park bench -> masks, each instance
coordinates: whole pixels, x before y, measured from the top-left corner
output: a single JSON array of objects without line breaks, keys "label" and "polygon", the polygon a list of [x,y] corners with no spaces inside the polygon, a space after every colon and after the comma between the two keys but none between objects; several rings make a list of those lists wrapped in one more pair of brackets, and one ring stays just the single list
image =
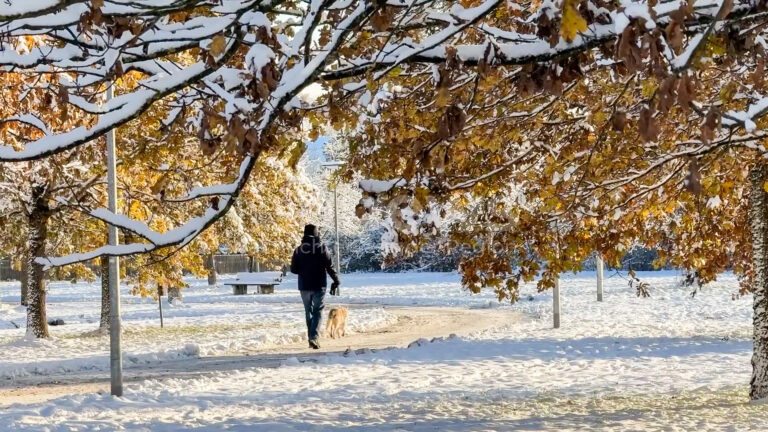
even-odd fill
[{"label": "park bench", "polygon": [[282,279],[282,273],[278,271],[267,271],[265,272],[245,272],[237,274],[235,281],[225,284],[233,286],[233,295],[243,295],[247,294],[247,286],[256,286],[257,288],[256,294],[270,294],[274,293],[274,287],[280,283]]}]

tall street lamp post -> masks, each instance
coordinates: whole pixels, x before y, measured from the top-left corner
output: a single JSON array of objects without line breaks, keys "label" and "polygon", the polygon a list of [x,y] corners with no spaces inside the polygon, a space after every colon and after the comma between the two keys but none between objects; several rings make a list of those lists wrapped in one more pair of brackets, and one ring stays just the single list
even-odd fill
[{"label": "tall street lamp post", "polygon": [[[334,219],[335,241],[335,265],[337,273],[340,273],[340,260],[339,237],[338,214],[338,185],[335,185],[333,189],[334,193]],[[327,168],[338,167],[343,165],[343,163],[336,161],[332,161],[328,162],[322,163],[322,166]]]}]

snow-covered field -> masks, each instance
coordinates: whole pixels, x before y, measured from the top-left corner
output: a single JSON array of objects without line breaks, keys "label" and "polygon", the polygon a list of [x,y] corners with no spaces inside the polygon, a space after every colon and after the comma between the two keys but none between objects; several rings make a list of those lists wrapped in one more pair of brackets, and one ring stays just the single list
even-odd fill
[{"label": "snow-covered field", "polygon": [[[733,275],[724,275],[693,298],[674,272],[639,273],[652,286],[651,299],[637,298],[624,279],[613,275],[606,280],[604,303],[595,302],[594,273],[564,276],[562,283],[562,329],[551,329],[551,295],[526,287],[520,304],[498,305],[491,292],[473,296],[461,290],[458,275],[429,273],[345,275],[341,303],[478,308],[510,308],[528,313],[529,319],[467,337],[451,338],[408,348],[346,356],[329,354],[317,363],[288,362],[277,369],[257,368],[220,372],[191,379],[150,380],[129,385],[123,399],[103,394],[64,396],[43,404],[12,406],[0,413],[0,423],[14,430],[230,431],[339,429],[360,430],[576,430],[587,428],[613,430],[767,430],[768,412],[764,405],[747,403],[751,342],[751,297],[731,299],[737,288]],[[287,282],[272,296],[233,297],[224,288],[210,289],[197,283],[185,293],[184,305],[167,309],[167,326],[182,329],[167,339],[157,332],[156,303],[124,297],[125,328],[137,334],[126,338],[126,350],[145,361],[183,355],[187,344],[198,346],[202,355],[217,354],[264,342],[266,332],[300,338],[303,324],[293,280]],[[106,340],[75,335],[95,329],[98,293],[93,286],[61,284],[51,289],[51,315],[73,324],[54,329],[54,341],[43,343],[17,342],[23,332],[8,327],[9,319],[21,325],[24,317],[19,309],[5,305],[0,311],[0,375],[30,371],[29,360],[37,358],[38,373],[58,366],[69,355],[84,356],[76,360],[106,367],[106,351],[97,351]],[[387,313],[376,307],[361,308],[358,325],[387,325]],[[13,301],[12,289],[2,285],[3,301]],[[195,332],[196,326],[210,326],[210,332]]]},{"label": "snow-covered field", "polygon": [[[189,280],[190,287],[183,291],[183,302],[170,304],[164,299],[164,328],[160,329],[159,306],[155,300],[130,295],[127,287],[123,287],[122,300],[124,359],[127,366],[188,357],[231,354],[261,347],[306,340],[303,308],[298,297],[295,279],[289,278],[270,296],[233,296],[231,287],[222,285],[232,279],[224,277],[218,287],[208,287],[206,281]],[[55,282],[49,284],[48,305],[48,319],[63,319],[65,326],[50,326],[52,340],[25,340],[25,308],[18,306],[20,286],[16,283],[1,283],[0,324],[0,383],[10,381],[14,376],[81,370],[108,370],[108,336],[97,334],[100,309],[100,284]],[[349,327],[351,331],[365,331],[391,324],[392,316],[379,307],[357,309],[350,318]]]}]

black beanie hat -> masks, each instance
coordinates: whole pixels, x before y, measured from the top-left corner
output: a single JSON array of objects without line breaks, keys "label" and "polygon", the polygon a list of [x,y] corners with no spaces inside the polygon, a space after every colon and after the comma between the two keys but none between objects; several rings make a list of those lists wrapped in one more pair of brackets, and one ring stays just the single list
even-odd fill
[{"label": "black beanie hat", "polygon": [[316,226],[311,224],[307,224],[304,228],[304,236],[313,236],[317,237],[318,235],[317,228]]}]

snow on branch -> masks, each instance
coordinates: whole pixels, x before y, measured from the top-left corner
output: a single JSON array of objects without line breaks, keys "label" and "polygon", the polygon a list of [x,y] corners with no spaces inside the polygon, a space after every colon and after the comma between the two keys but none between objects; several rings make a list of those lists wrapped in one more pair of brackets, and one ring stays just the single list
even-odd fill
[{"label": "snow on branch", "polygon": [[730,127],[743,126],[747,132],[754,132],[757,127],[754,121],[758,118],[768,114],[768,97],[763,97],[748,106],[747,110],[743,111],[729,111],[723,114],[722,124],[726,127]]},{"label": "snow on branch", "polygon": [[0,20],[5,21],[16,20],[28,18],[39,17],[45,15],[59,12],[68,6],[79,3],[86,3],[87,0],[36,0],[32,1],[26,0],[6,0],[0,10]]},{"label": "snow on branch", "polygon": [[401,178],[400,179],[384,180],[366,179],[359,181],[359,187],[364,191],[370,193],[379,194],[387,192],[397,187],[402,187],[406,185],[406,181]]},{"label": "snow on branch", "polygon": [[[338,68],[323,75],[325,79],[341,79],[360,75],[371,68],[388,70],[397,65],[406,62],[443,63],[451,56],[454,49],[457,57],[466,65],[476,65],[484,61],[491,61],[497,65],[518,65],[555,60],[589,50],[620,37],[625,28],[634,20],[642,19],[648,29],[666,26],[669,22],[669,15],[681,7],[681,1],[674,0],[669,2],[660,3],[652,7],[654,14],[649,14],[647,2],[625,2],[620,9],[606,11],[609,23],[593,23],[571,41],[561,40],[553,45],[550,39],[531,34],[513,32],[484,23],[479,26],[482,31],[500,40],[511,40],[512,42],[502,43],[494,42],[495,56],[490,59],[485,58],[486,43],[457,43],[450,38],[459,26],[454,24],[414,45],[393,41],[380,51],[386,54],[375,57],[368,56],[348,59],[347,63]],[[686,27],[691,29],[692,38],[684,52],[674,62],[675,71],[680,72],[689,66],[694,53],[714,28],[727,23],[725,16],[732,15],[737,19],[744,19],[752,15],[759,17],[761,12],[752,2],[741,0],[729,10],[725,9],[729,1],[721,0],[706,0],[697,2],[694,8],[696,12],[694,21],[686,22]],[[494,1],[488,1],[474,8],[462,11],[462,17],[473,23],[482,18],[497,7]]]}]

